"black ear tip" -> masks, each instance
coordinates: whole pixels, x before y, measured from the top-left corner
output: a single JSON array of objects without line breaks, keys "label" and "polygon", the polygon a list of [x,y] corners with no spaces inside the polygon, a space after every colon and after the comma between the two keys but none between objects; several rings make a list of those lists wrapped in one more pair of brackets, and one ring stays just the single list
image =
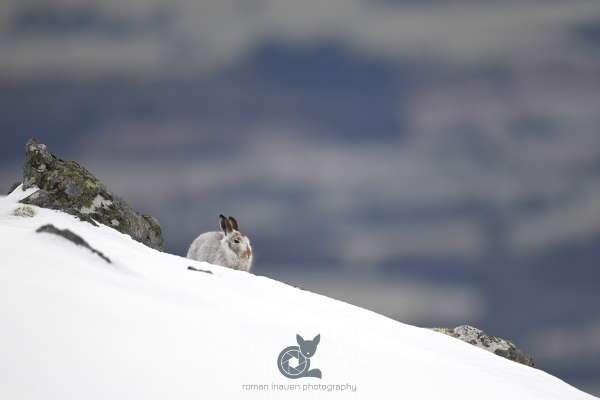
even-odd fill
[{"label": "black ear tip", "polygon": [[234,230],[239,230],[239,226],[237,221],[233,216],[229,216],[228,218],[229,222]]},{"label": "black ear tip", "polygon": [[219,216],[220,219],[219,224],[221,228],[226,234],[229,229],[230,225],[227,219],[221,214]]}]

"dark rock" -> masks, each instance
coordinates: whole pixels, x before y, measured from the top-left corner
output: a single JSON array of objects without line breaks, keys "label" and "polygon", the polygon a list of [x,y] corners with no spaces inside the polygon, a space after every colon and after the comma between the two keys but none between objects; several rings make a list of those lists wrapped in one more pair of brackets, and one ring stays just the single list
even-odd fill
[{"label": "dark rock", "polygon": [[30,139],[26,145],[26,157],[23,173],[23,189],[27,189],[35,185],[40,189],[20,202],[41,207],[64,211],[92,224],[101,223],[129,235],[135,240],[155,249],[162,251],[164,244],[161,227],[157,219],[150,216],[138,214],[123,200],[113,194],[91,173],[74,161],[65,161],[58,158],[50,152],[45,144],[40,143],[35,139]]},{"label": "dark rock", "polygon": [[57,228],[52,224],[48,224],[42,226],[36,230],[37,233],[41,233],[43,232],[48,233],[55,234],[64,238],[70,241],[79,246],[85,247],[100,257],[108,263],[112,261],[101,252],[97,250],[92,247],[82,238],[78,235],[71,231],[67,229],[62,230]]},{"label": "dark rock", "polygon": [[7,193],[7,195],[13,192],[21,183],[22,182],[13,182],[15,183],[11,184]]},{"label": "dark rock", "polygon": [[432,328],[434,331],[443,333],[456,338],[513,361],[532,367],[535,365],[532,357],[524,354],[513,342],[497,337],[488,335],[479,329],[468,325],[462,325],[455,328]]},{"label": "dark rock", "polygon": [[211,274],[213,274],[213,272],[209,270],[207,270],[196,268],[192,266],[188,266],[187,269],[190,270],[200,272]]}]

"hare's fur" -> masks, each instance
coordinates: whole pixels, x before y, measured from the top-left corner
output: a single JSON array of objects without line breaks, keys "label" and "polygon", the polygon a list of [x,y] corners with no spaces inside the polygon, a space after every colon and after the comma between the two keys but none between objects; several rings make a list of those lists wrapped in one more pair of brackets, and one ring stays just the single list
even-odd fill
[{"label": "hare's fur", "polygon": [[231,217],[228,219],[220,215],[220,221],[222,232],[206,232],[197,237],[191,244],[187,253],[187,257],[198,261],[202,261],[238,270],[250,271],[252,264],[252,250],[249,239],[244,235],[239,232],[237,222]]}]

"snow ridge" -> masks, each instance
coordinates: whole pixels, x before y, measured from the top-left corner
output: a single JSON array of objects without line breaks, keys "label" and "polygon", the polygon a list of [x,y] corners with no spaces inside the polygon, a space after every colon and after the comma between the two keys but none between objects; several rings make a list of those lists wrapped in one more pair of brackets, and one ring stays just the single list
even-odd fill
[{"label": "snow ridge", "polygon": [[[132,399],[271,398],[483,399],[584,400],[595,398],[540,370],[517,364],[440,333],[396,322],[375,313],[266,278],[156,251],[107,226],[95,227],[58,211],[35,207],[33,218],[13,215],[20,199],[34,192],[34,188],[24,192],[19,188],[0,201],[0,314],[3,322],[0,331],[0,397],[8,399],[91,399],[124,398]],[[311,338],[321,335],[318,349],[311,358],[311,368],[322,370],[322,378],[306,377],[291,381],[281,374],[276,363],[280,350],[295,344],[296,334]],[[75,246],[58,236],[37,234],[36,229],[47,223],[73,232],[111,259],[112,265],[84,248]],[[293,384],[307,391],[278,391]],[[354,390],[329,391],[316,388],[350,387]],[[264,387],[264,391],[248,391],[243,387]],[[197,273],[194,268],[210,273]]]}]

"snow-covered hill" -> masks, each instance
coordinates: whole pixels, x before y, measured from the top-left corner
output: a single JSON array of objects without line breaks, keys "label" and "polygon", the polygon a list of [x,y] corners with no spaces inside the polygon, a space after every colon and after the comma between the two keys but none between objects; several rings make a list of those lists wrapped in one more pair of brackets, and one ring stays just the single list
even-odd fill
[{"label": "snow-covered hill", "polygon": [[[295,288],[270,279],[197,262],[153,250],[106,226],[95,227],[60,212],[32,207],[36,215],[14,215],[18,200],[29,193],[18,190],[0,200],[0,399],[176,399],[313,398],[328,397],[378,399],[590,399],[594,398],[539,370],[512,362],[439,333],[406,325],[361,308]],[[322,378],[287,379],[279,372],[276,362],[281,349],[295,344],[296,333],[310,339],[319,333],[321,339],[310,366],[322,370]],[[91,251],[50,233],[36,233],[36,228],[49,223],[78,234],[113,262],[109,263]],[[188,266],[209,270],[213,274],[188,270]]]}]

